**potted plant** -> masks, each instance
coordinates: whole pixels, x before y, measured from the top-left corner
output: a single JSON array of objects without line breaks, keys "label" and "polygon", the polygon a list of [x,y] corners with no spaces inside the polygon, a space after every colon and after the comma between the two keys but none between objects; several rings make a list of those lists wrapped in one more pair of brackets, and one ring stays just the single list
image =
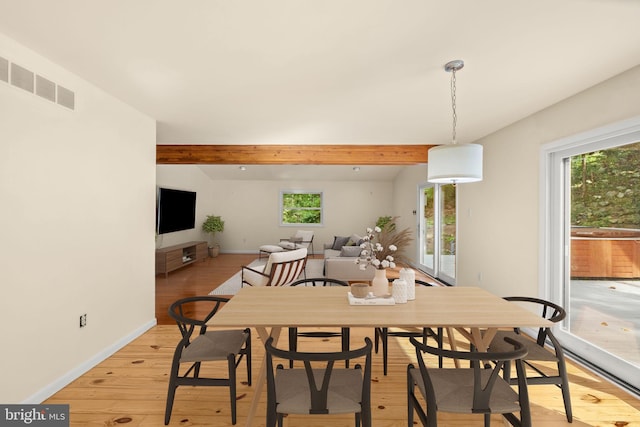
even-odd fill
[{"label": "potted plant", "polygon": [[211,215],[207,215],[206,219],[202,225],[202,229],[207,233],[211,234],[209,246],[209,257],[216,257],[219,253],[219,245],[214,242],[215,233],[224,231],[224,222],[220,216]]},{"label": "potted plant", "polygon": [[382,216],[378,218],[376,222],[376,226],[384,230],[387,225],[389,225],[390,229],[389,231],[394,231],[395,229],[395,218],[391,216]]}]

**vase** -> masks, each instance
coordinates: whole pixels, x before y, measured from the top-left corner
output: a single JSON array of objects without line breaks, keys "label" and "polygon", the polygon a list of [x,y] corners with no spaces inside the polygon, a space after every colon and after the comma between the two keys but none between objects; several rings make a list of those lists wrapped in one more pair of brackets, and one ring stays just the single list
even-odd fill
[{"label": "vase", "polygon": [[386,274],[386,269],[375,269],[375,275],[372,281],[372,293],[376,296],[384,296],[389,294],[389,285],[388,280]]},{"label": "vase", "polygon": [[394,299],[396,304],[407,303],[407,283],[402,279],[395,279],[392,284],[392,295]]},{"label": "vase", "polygon": [[406,282],[407,288],[407,300],[415,300],[415,271],[410,268],[402,268],[400,271],[400,278]]}]

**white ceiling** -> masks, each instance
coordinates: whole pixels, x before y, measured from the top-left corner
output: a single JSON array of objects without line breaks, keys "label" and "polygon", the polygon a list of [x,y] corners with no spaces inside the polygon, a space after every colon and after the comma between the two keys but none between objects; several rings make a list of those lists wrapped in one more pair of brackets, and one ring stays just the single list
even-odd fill
[{"label": "white ceiling", "polygon": [[640,0],[217,0],[0,0],[0,32],[45,56],[157,120],[158,144],[437,144],[450,142],[452,123],[449,74],[442,69],[448,60],[463,59],[466,67],[457,74],[458,142],[471,142],[640,63]]}]

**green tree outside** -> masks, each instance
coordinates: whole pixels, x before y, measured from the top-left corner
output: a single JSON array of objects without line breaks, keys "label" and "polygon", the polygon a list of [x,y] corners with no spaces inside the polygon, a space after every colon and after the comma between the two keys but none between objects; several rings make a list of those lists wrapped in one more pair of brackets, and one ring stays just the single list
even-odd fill
[{"label": "green tree outside", "polygon": [[282,193],[282,222],[286,224],[322,224],[322,193]]},{"label": "green tree outside", "polygon": [[640,142],[632,144],[571,157],[571,218],[572,226],[597,227],[607,227],[640,229]]}]

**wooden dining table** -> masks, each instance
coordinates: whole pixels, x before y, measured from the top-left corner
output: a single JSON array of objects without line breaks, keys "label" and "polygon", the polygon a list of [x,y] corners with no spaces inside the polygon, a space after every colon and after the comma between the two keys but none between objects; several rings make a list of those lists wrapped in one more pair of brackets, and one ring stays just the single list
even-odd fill
[{"label": "wooden dining table", "polygon": [[[295,327],[350,327],[357,328],[394,327],[406,328],[439,327],[456,330],[476,346],[479,351],[487,351],[489,344],[499,329],[518,327],[542,327],[551,326],[550,322],[540,316],[483,289],[475,287],[428,287],[418,286],[416,290],[416,299],[403,304],[387,305],[350,305],[348,299],[348,289],[344,287],[244,287],[207,323],[215,327],[254,327],[264,344],[270,336],[277,342],[282,328]],[[246,425],[252,424],[266,377],[266,365],[264,359],[255,386],[255,392]]]}]

